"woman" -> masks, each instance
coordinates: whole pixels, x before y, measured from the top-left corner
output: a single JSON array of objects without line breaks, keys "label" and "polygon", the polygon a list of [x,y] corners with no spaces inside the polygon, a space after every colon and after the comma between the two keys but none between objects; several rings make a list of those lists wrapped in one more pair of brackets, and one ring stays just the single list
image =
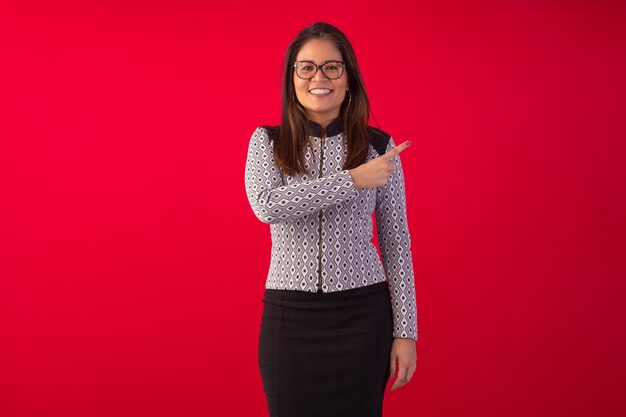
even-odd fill
[{"label": "woman", "polygon": [[[383,397],[388,377],[398,375],[391,391],[407,383],[415,370],[417,333],[416,310],[409,231],[407,226],[403,174],[398,155],[410,142],[395,147],[392,138],[383,131],[368,126],[369,103],[353,49],[345,34],[327,23],[316,23],[301,32],[289,46],[285,59],[281,126],[257,128],[251,137],[246,164],[245,181],[247,196],[254,213],[262,222],[269,223],[272,239],[271,261],[267,278],[259,344],[259,366],[270,415],[284,417],[381,416]],[[373,243],[372,212],[375,212],[382,262]]]}]

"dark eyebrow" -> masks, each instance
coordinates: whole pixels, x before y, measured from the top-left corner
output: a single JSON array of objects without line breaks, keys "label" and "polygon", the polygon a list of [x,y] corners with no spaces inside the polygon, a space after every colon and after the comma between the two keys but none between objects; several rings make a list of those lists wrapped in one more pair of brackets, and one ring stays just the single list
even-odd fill
[{"label": "dark eyebrow", "polygon": [[303,59],[301,60],[296,60],[296,62],[307,62],[311,63],[318,65],[323,65],[330,62],[338,62],[342,63],[343,61],[340,59],[335,59],[327,60],[323,62],[320,64],[316,64],[317,63],[313,60]]}]

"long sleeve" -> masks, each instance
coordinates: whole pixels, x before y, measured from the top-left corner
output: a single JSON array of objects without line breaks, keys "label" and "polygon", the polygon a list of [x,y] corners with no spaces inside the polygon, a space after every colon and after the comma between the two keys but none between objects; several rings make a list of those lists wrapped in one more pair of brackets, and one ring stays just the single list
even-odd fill
[{"label": "long sleeve", "polygon": [[245,173],[245,186],[248,200],[254,213],[262,222],[272,224],[300,217],[356,197],[358,194],[348,170],[343,170],[321,178],[285,185],[280,170],[273,157],[273,147],[264,128],[258,127],[252,135],[249,145]]},{"label": "long sleeve", "polygon": [[[383,262],[389,282],[394,324],[393,336],[417,340],[417,314],[412,257],[410,248],[411,240],[407,223],[404,178],[399,156],[394,156],[393,161],[397,166],[385,186],[377,188],[376,207],[376,219],[378,238]],[[393,139],[389,139],[387,150],[395,147]]]}]

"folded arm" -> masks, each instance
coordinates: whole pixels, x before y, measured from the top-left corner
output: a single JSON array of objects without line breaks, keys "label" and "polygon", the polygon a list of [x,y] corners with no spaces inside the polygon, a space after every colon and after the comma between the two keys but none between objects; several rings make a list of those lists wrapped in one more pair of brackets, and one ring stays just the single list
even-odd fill
[{"label": "folded arm", "polygon": [[273,148],[265,128],[257,128],[253,134],[250,141],[246,163],[245,176],[245,184],[248,200],[254,213],[261,222],[272,224],[304,216],[356,197],[358,193],[354,186],[353,181],[347,169],[318,179],[285,185],[281,172],[274,159]]}]

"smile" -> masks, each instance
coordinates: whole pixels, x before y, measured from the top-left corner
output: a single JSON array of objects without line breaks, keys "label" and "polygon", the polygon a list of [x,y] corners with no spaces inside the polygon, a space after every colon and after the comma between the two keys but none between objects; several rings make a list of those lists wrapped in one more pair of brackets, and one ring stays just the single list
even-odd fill
[{"label": "smile", "polygon": [[321,89],[317,88],[319,89],[314,89],[310,90],[310,93],[316,95],[325,95],[330,94],[332,90],[328,89]]}]

